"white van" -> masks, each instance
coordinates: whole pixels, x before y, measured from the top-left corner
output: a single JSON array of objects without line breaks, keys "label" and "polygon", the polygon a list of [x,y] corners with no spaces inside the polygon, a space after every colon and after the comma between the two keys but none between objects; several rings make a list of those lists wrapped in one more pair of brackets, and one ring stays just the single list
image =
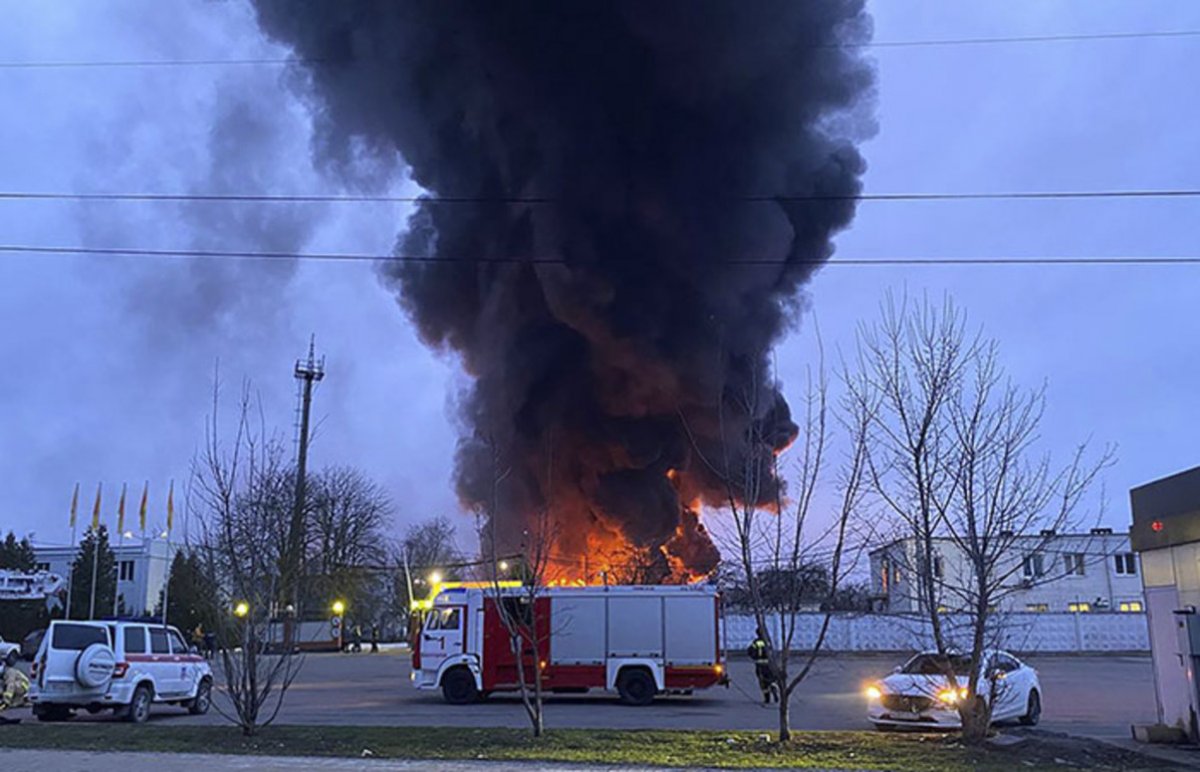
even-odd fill
[{"label": "white van", "polygon": [[147,721],[152,703],[180,705],[195,715],[207,713],[211,703],[212,672],[208,662],[189,647],[177,629],[148,621],[78,621],[56,620],[48,628],[33,663],[30,696],[34,715],[41,721],[61,721],[70,718],[77,708],[93,713],[111,708],[116,715],[135,723]]}]

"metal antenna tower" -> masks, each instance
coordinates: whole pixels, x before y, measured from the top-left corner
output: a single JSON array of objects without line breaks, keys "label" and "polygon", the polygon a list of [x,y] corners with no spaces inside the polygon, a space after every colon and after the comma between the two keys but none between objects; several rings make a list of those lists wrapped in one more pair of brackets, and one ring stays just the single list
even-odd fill
[{"label": "metal antenna tower", "polygon": [[312,393],[314,384],[322,380],[325,374],[323,356],[319,360],[315,354],[315,334],[311,339],[307,359],[296,360],[294,376],[301,385],[300,421],[296,465],[295,493],[290,527],[286,566],[280,597],[292,606],[292,615],[299,614],[299,587],[305,537],[305,516],[306,473]]}]

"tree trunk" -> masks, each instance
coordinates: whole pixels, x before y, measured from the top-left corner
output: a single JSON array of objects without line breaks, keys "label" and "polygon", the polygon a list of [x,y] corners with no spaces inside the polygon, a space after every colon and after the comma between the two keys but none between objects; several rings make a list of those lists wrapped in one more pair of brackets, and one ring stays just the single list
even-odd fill
[{"label": "tree trunk", "polygon": [[790,692],[786,695],[783,694],[783,688],[780,689],[778,707],[779,729],[779,743],[785,743],[791,740],[790,718]]},{"label": "tree trunk", "polygon": [[535,659],[534,666],[535,681],[534,688],[534,702],[535,714],[533,718],[533,737],[538,738],[543,737],[544,731],[543,711],[542,674],[541,666],[537,659],[538,655],[535,647],[534,655]]},{"label": "tree trunk", "polygon": [[964,743],[974,745],[982,743],[987,738],[990,722],[990,711],[982,698],[977,696],[972,703],[959,712],[962,722],[962,729],[961,738]]},{"label": "tree trunk", "polygon": [[[987,737],[990,726],[991,702],[995,697],[995,691],[992,687],[993,682],[982,661],[988,616],[987,605],[988,599],[986,595],[981,595],[983,599],[977,605],[973,631],[972,650],[976,659],[972,667],[973,687],[970,693],[973,699],[960,713],[962,724],[961,739],[968,744],[978,744],[983,742]],[[989,698],[987,703],[980,695],[986,690]]]}]

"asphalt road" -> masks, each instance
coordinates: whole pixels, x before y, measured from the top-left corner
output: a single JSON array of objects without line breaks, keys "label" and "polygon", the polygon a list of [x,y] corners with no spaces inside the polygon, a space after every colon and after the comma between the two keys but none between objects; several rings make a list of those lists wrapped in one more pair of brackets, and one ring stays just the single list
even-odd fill
[{"label": "asphalt road", "polygon": [[[409,657],[403,652],[373,654],[333,654],[309,655],[284,704],[278,723],[419,726],[524,726],[525,716],[517,695],[493,695],[481,704],[454,707],[443,702],[440,693],[418,692],[409,683]],[[1096,737],[1128,737],[1130,723],[1152,723],[1155,711],[1150,657],[1067,656],[1027,659],[1039,671],[1044,693],[1043,728]],[[755,700],[756,689],[752,666],[742,658],[730,663],[733,686],[699,692],[689,697],[668,697],[642,708],[625,707],[607,694],[548,696],[545,716],[548,727],[747,729],[770,729],[776,727],[776,712]],[[887,674],[900,658],[880,655],[839,655],[820,658],[793,702],[792,725],[798,729],[868,729],[861,691],[864,682]],[[203,717],[191,717],[179,708],[155,706],[151,724],[220,723],[224,720],[215,709]],[[111,714],[79,715],[78,721],[112,721]],[[27,709],[7,714],[32,720]]]}]

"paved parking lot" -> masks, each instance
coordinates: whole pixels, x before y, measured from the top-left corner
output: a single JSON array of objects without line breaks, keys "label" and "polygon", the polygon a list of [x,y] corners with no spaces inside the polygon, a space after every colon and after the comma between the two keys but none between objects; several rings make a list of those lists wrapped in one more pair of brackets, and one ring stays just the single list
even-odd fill
[{"label": "paved parking lot", "polygon": [[[444,704],[439,693],[416,692],[409,683],[409,659],[406,653],[310,655],[286,700],[278,723],[311,724],[489,726],[523,726],[525,718],[517,695],[494,695],[480,705],[456,706]],[[1044,728],[1091,736],[1128,737],[1130,723],[1150,723],[1155,716],[1150,657],[1032,657],[1028,661],[1039,670],[1044,692]],[[604,695],[549,696],[545,719],[549,727],[767,729],[775,727],[775,712],[757,703],[752,665],[744,660],[734,660],[729,668],[735,685],[680,697],[665,698],[644,709],[627,707]],[[867,729],[861,690],[865,681],[887,674],[900,658],[880,655],[842,655],[821,658],[793,704],[793,727],[800,729]],[[157,707],[151,723],[219,723],[223,720],[215,709],[206,717],[192,717],[177,708]],[[81,716],[80,721],[112,721],[111,715]],[[29,719],[28,709],[11,713]]]}]

